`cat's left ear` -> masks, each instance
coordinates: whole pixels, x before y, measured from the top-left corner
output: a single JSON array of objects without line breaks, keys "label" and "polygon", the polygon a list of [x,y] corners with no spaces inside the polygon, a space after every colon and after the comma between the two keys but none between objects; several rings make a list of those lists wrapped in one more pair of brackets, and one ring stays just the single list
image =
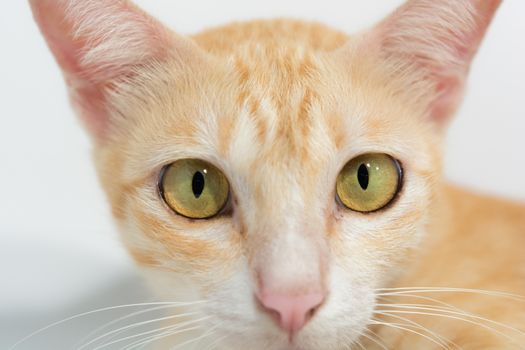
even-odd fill
[{"label": "cat's left ear", "polygon": [[190,39],[177,35],[127,0],[29,0],[35,19],[41,30],[64,75],[72,102],[81,119],[96,142],[101,142],[106,138],[111,122],[107,97],[115,83],[131,77],[144,66],[169,59],[179,61],[181,67],[188,62],[199,62],[203,53]]},{"label": "cat's left ear", "polygon": [[[464,85],[471,61],[478,48],[487,28],[501,1],[495,0],[409,0],[365,35],[363,43],[368,51],[372,50],[379,54],[385,62],[394,62],[394,66],[402,78],[406,80],[405,84],[417,85],[426,89],[426,109],[430,118],[439,125],[445,125],[457,108],[461,100]],[[413,89],[412,85],[407,90]]]}]

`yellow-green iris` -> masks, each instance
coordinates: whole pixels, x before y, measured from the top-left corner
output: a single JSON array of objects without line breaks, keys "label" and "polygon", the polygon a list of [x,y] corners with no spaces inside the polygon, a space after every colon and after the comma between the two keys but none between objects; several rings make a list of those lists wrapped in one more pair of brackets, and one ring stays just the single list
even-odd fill
[{"label": "yellow-green iris", "polygon": [[202,160],[196,159],[181,159],[167,166],[164,171],[161,179],[160,188],[162,196],[167,205],[179,214],[189,218],[200,219],[209,218],[219,213],[224,207],[228,199],[229,193],[229,184],[224,174],[214,166]]},{"label": "yellow-green iris", "polygon": [[362,212],[371,212],[382,208],[392,201],[396,194],[400,186],[401,176],[401,170],[398,162],[387,154],[375,153],[361,155],[349,161],[344,167],[338,176],[336,183],[336,189],[337,195],[343,205],[352,210]]}]

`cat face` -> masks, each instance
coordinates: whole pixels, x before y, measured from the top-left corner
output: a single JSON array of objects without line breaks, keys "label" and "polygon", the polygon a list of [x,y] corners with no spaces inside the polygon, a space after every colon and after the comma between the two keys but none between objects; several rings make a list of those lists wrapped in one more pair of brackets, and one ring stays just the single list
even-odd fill
[{"label": "cat face", "polygon": [[[245,343],[253,338],[272,339],[275,346],[286,343],[287,334],[274,325],[274,319],[261,309],[256,295],[269,288],[283,294],[308,294],[320,292],[326,295],[323,304],[296,340],[303,349],[318,338],[338,340],[337,334],[357,335],[366,324],[374,305],[374,290],[395,272],[395,262],[404,258],[422,233],[427,204],[439,163],[435,139],[426,124],[419,121],[419,116],[380,88],[380,83],[352,81],[346,68],[341,69],[336,60],[311,53],[299,54],[292,49],[287,55],[297,55],[296,68],[306,59],[311,62],[306,75],[285,76],[285,67],[277,65],[265,85],[257,82],[264,79],[256,70],[268,71],[275,57],[264,57],[243,71],[229,62],[183,76],[164,66],[152,82],[132,83],[132,96],[119,96],[125,109],[121,113],[132,120],[148,119],[148,124],[130,124],[97,156],[103,181],[122,229],[124,241],[138,262],[161,273],[170,284],[161,286],[167,298],[186,300],[189,294],[208,301],[202,313],[215,316],[210,322],[221,331],[243,330],[237,340]],[[177,214],[159,197],[158,186],[163,167],[178,159],[201,158],[221,169],[228,180],[231,195],[228,212],[210,219],[193,220]],[[397,159],[403,167],[403,187],[390,207],[366,214],[347,209],[336,199],[336,179],[344,164],[359,155],[373,152],[387,154]],[[364,101],[388,100],[386,107]],[[288,84],[287,96],[280,96],[282,84]],[[147,92],[155,94],[156,99],[147,99]],[[250,86],[249,92],[243,90],[243,84]],[[180,279],[190,280],[180,287]],[[138,93],[137,84],[145,90]]]},{"label": "cat face", "polygon": [[[65,73],[74,105],[94,137],[96,166],[127,248],[162,295],[170,301],[205,301],[192,310],[197,318],[204,316],[203,330],[212,329],[228,348],[275,349],[337,349],[347,347],[367,328],[375,306],[375,291],[397,275],[423,235],[431,201],[439,182],[441,158],[440,147],[443,125],[457,104],[469,62],[498,2],[460,1],[453,5],[435,5],[428,1],[412,1],[368,33],[351,39],[319,25],[281,21],[235,25],[199,35],[192,41],[173,34],[126,1],[73,1],[32,0],[34,14]],[[205,167],[221,174],[221,186],[227,186],[225,201],[209,218],[189,218],[167,201],[165,175],[172,164],[190,159],[204,161]],[[382,155],[396,165],[398,180],[391,196],[381,207],[363,212],[347,208],[338,191],[338,178],[348,162],[362,155]],[[207,190],[202,180],[200,192]]]}]

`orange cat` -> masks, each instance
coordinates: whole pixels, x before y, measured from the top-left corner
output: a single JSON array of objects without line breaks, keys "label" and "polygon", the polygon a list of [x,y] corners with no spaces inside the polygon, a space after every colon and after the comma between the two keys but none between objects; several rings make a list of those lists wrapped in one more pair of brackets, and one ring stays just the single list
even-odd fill
[{"label": "orange cat", "polygon": [[128,349],[144,346],[183,349],[495,349],[525,349],[525,297],[525,254],[525,205],[475,195],[443,184],[441,146],[448,121],[459,104],[468,68],[500,0],[411,0],[369,31],[352,37],[319,24],[282,20],[232,24],[187,38],[174,33],[125,0],[30,0],[34,15],[64,74],[74,106],[92,136],[96,166],[127,248],[161,295],[169,301],[195,302],[164,327],[134,339]]}]

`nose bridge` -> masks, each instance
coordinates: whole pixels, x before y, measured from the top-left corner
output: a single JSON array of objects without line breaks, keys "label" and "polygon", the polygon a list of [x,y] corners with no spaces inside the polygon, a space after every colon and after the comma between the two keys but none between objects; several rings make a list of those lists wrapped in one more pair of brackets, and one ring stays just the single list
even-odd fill
[{"label": "nose bridge", "polygon": [[309,216],[305,206],[300,202],[289,205],[281,206],[275,216],[263,218],[258,230],[250,237],[252,248],[252,270],[255,275],[258,289],[262,292],[282,293],[296,295],[322,291],[324,287],[328,256],[328,249],[321,219],[314,216]]},{"label": "nose bridge", "polygon": [[308,189],[304,181],[300,181],[300,173],[292,173],[292,167],[283,172],[275,168],[261,176],[251,179],[257,200],[252,203],[254,209],[247,218],[248,227],[247,242],[250,265],[255,281],[254,297],[261,310],[273,319],[280,328],[292,338],[313,316],[316,311],[323,303],[327,294],[325,278],[328,262],[328,250],[324,228],[324,218],[320,213],[319,201],[312,202],[306,194]]},{"label": "nose bridge", "polygon": [[253,179],[257,200],[254,204],[258,213],[265,216],[265,220],[259,224],[271,226],[293,226],[298,224],[302,219],[302,214],[305,208],[304,188],[302,188],[301,175],[296,169],[279,167],[259,167],[265,170],[258,174],[257,178]]},{"label": "nose bridge", "polygon": [[288,224],[273,227],[271,235],[265,235],[264,244],[259,244],[256,251],[254,271],[256,278],[256,284],[255,297],[263,311],[269,315],[281,329],[285,331],[291,339],[303,328],[323,302],[327,294],[325,280],[327,265],[327,250],[323,234],[310,225],[303,221],[288,220]]},{"label": "nose bridge", "polygon": [[323,240],[319,238],[316,234],[309,232],[305,226],[303,228],[282,230],[278,229],[267,244],[259,246],[256,259],[256,271],[260,288],[277,292],[299,294],[309,292],[309,289],[319,289],[325,272],[326,264],[326,251]]},{"label": "nose bridge", "polygon": [[324,230],[324,218],[318,215],[319,211],[316,207],[317,203],[308,203],[305,194],[308,190],[302,187],[304,183],[299,181],[301,174],[293,173],[290,168],[286,169],[273,169],[267,172],[262,177],[252,178],[256,189],[257,202],[252,203],[256,209],[249,220],[248,239],[250,260],[260,289],[297,294],[301,294],[309,289],[319,290],[322,286],[326,268],[327,248]]}]

